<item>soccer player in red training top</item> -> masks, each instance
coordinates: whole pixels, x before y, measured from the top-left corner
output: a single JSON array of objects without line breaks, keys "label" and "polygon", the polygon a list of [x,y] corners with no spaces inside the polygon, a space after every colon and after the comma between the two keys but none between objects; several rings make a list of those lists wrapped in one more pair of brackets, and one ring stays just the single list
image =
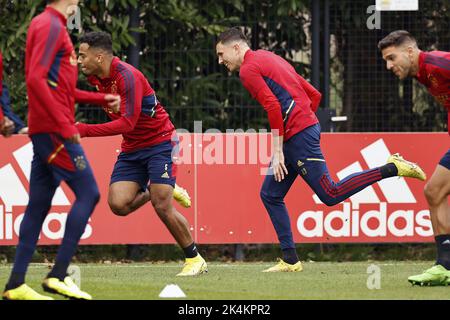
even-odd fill
[{"label": "soccer player in red training top", "polygon": [[[410,77],[414,77],[427,88],[431,95],[448,110],[448,131],[450,135],[450,52],[437,51],[425,52],[420,50],[415,39],[408,31],[398,30],[391,33],[380,41],[378,46],[387,65],[387,69],[392,71],[400,80]],[[440,161],[430,179],[427,183],[424,190],[425,196],[429,205],[431,220],[437,248],[437,259],[435,265],[421,274],[409,277],[408,281],[413,284],[426,285],[450,285],[450,211],[447,198],[450,194],[450,150],[449,148]],[[444,150],[449,147],[443,146]]]},{"label": "soccer player in red training top", "polygon": [[397,154],[390,156],[386,165],[350,175],[339,182],[334,182],[330,176],[320,146],[320,126],[314,112],[316,111],[320,102],[321,94],[296,72],[294,68],[284,59],[268,51],[262,50],[253,51],[249,47],[247,39],[239,28],[232,28],[220,34],[216,47],[219,64],[225,65],[229,71],[239,71],[240,78],[244,86],[250,93],[266,110],[273,137],[273,156],[271,164],[260,193],[261,198],[269,214],[280,242],[283,256],[278,263],[264,272],[287,272],[302,271],[302,266],[296,253],[289,216],[283,199],[299,174],[314,191],[323,203],[329,206],[335,205],[368,186],[382,179],[395,176],[406,176],[425,180],[425,174],[418,166],[403,159]]},{"label": "soccer player in red training top", "polygon": [[76,199],[67,217],[64,236],[58,251],[54,267],[44,280],[42,285],[45,291],[76,299],[92,299],[89,294],[80,290],[67,274],[67,270],[91,214],[99,199],[99,192],[90,166],[80,145],[80,136],[75,126],[74,115],[75,100],[118,105],[121,97],[75,90],[78,72],[76,55],[66,27],[66,22],[71,6],[78,4],[78,0],[55,0],[50,2],[43,12],[32,20],[27,33],[25,67],[27,90],[29,101],[29,135],[32,141],[34,154],[31,169],[29,192],[29,202],[20,226],[19,239],[12,272],[3,294],[3,299],[20,300],[37,300],[41,299],[52,300],[53,298],[41,295],[25,284],[25,274],[36,246],[43,222],[51,206],[52,199],[60,181],[65,181],[75,194]]},{"label": "soccer player in red training top", "polygon": [[82,137],[123,135],[122,150],[115,165],[111,178],[108,198],[108,202],[113,212],[118,215],[125,216],[132,212],[150,200],[156,212],[183,250],[186,257],[185,267],[177,276],[194,276],[207,271],[207,266],[205,261],[198,252],[190,232],[188,222],[175,208],[172,204],[173,192],[176,180],[176,166],[173,162],[172,156],[175,146],[172,142],[176,136],[174,127],[162,105],[158,100],[154,91],[145,77],[141,72],[113,55],[111,36],[104,32],[92,32],[80,37],[79,60],[82,72],[88,75],[88,81],[101,92],[112,93],[117,93],[122,97],[120,114],[108,114],[112,121],[104,124],[76,124]]},{"label": "soccer player in red training top", "polygon": [[[6,137],[8,137],[13,133],[15,128],[14,124],[9,118],[4,115],[3,110],[4,105],[3,107],[1,100],[0,101],[0,133]],[[2,89],[3,69],[3,61],[1,51],[0,54],[0,98],[3,94]]]}]

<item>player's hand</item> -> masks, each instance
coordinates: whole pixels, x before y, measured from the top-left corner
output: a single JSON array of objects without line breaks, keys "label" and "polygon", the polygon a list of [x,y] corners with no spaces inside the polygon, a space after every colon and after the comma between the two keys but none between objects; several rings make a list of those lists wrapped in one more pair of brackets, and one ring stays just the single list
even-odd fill
[{"label": "player's hand", "polygon": [[79,133],[78,133],[66,139],[69,142],[76,144],[80,144],[81,138]]},{"label": "player's hand", "polygon": [[9,119],[9,118],[5,116],[2,123],[0,124],[1,134],[6,137],[10,137],[14,132],[15,127],[14,122]]},{"label": "player's hand", "polygon": [[120,105],[121,101],[120,95],[108,94],[105,95],[105,100],[107,103],[107,112],[112,113],[119,113],[120,109]]},{"label": "player's hand", "polygon": [[18,131],[18,134],[24,134],[24,135],[28,134],[29,129],[27,128],[29,127],[24,127]]},{"label": "player's hand", "polygon": [[277,182],[281,182],[285,177],[288,173],[286,166],[285,167],[284,156],[283,151],[277,151],[276,153],[275,151],[272,161],[272,166],[273,170],[274,178]]}]

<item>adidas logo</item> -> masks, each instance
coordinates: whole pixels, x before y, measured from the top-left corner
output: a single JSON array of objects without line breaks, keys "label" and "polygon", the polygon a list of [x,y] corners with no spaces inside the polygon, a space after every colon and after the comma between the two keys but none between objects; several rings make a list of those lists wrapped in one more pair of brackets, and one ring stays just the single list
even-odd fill
[{"label": "adidas logo", "polygon": [[[0,245],[2,240],[12,240],[14,236],[18,237],[20,227],[23,217],[23,213],[29,201],[29,195],[25,186],[29,184],[31,169],[31,163],[33,156],[33,152],[32,143],[30,142],[13,152],[14,161],[5,165],[0,168],[0,199],[0,206]],[[44,222],[42,230],[42,234],[49,239],[62,239],[65,227],[65,222],[67,218],[67,210],[71,203],[61,187],[58,187],[52,200],[52,206],[65,206],[65,212],[59,212],[53,208],[47,216]],[[92,228],[88,225],[83,235],[83,239],[90,237],[92,233]],[[55,230],[49,226],[55,219],[60,227]],[[22,207],[22,212],[16,212],[18,206]]]},{"label": "adidas logo", "polygon": [[165,172],[165,173],[161,175],[161,178],[164,178],[169,179],[170,177],[168,173],[169,172]]},{"label": "adidas logo", "polygon": [[[431,237],[433,233],[428,209],[420,210],[416,213],[412,210],[399,210],[389,211],[389,204],[397,207],[401,204],[414,204],[418,202],[403,176],[377,181],[381,194],[377,194],[374,187],[370,186],[355,194],[345,201],[337,205],[332,209],[324,205],[314,193],[313,197],[314,203],[325,209],[316,211],[311,210],[300,213],[297,220],[297,230],[303,236],[309,238],[330,236],[338,238],[343,237],[357,237],[366,236],[370,238],[381,237],[405,237],[417,235],[424,237]],[[369,168],[383,166],[391,153],[382,138],[359,151]],[[338,179],[342,179],[351,174],[364,170],[361,163],[357,161],[337,172]],[[368,211],[364,212],[360,206],[364,206]],[[312,225],[310,220],[314,220],[314,227],[309,227]]]}]

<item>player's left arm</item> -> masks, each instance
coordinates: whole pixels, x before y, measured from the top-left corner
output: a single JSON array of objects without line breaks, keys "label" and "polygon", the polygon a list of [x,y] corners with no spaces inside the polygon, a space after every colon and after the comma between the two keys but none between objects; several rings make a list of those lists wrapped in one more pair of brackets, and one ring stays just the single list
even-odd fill
[{"label": "player's left arm", "polygon": [[258,66],[251,64],[252,65],[247,65],[241,68],[240,75],[241,80],[244,86],[251,95],[253,97],[260,103],[267,113],[270,126],[272,130],[272,133],[280,136],[284,136],[284,126],[281,106],[276,96],[272,92],[263,78]]},{"label": "player's left arm", "polygon": [[314,113],[316,112],[320,104],[321,99],[322,95],[321,94],[318,90],[302,77],[298,75],[301,85],[310,99],[311,99],[311,108]]},{"label": "player's left arm", "polygon": [[276,97],[272,92],[265,81],[257,65],[250,64],[240,69],[240,77],[244,86],[249,92],[263,107],[266,111],[268,116],[269,124],[271,128],[273,140],[273,152],[272,165],[275,181],[282,181],[288,172],[284,162],[283,144],[284,138],[284,122],[282,116],[281,105]]},{"label": "player's left arm", "polygon": [[143,89],[141,83],[133,77],[129,77],[126,81],[122,79],[119,83],[120,103],[120,111],[122,115],[120,118],[107,123],[99,124],[91,124],[77,123],[76,125],[80,133],[81,137],[110,136],[121,134],[124,134],[133,130],[138,120],[141,110],[142,105]]}]

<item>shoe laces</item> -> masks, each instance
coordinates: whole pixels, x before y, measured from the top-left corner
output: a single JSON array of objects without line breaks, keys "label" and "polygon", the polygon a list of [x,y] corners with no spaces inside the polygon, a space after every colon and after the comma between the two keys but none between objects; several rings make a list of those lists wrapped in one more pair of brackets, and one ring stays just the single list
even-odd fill
[{"label": "shoe laces", "polygon": [[71,277],[67,276],[64,280],[63,282],[69,287],[73,289],[74,290],[81,291],[77,285],[75,283]]},{"label": "shoe laces", "polygon": [[401,161],[409,165],[414,169],[417,168],[417,164],[413,162],[406,160],[398,153],[397,153],[393,156],[395,156]]},{"label": "shoe laces", "polygon": [[182,195],[190,199],[190,196],[188,194],[186,189],[179,187],[179,188],[181,191]]}]

